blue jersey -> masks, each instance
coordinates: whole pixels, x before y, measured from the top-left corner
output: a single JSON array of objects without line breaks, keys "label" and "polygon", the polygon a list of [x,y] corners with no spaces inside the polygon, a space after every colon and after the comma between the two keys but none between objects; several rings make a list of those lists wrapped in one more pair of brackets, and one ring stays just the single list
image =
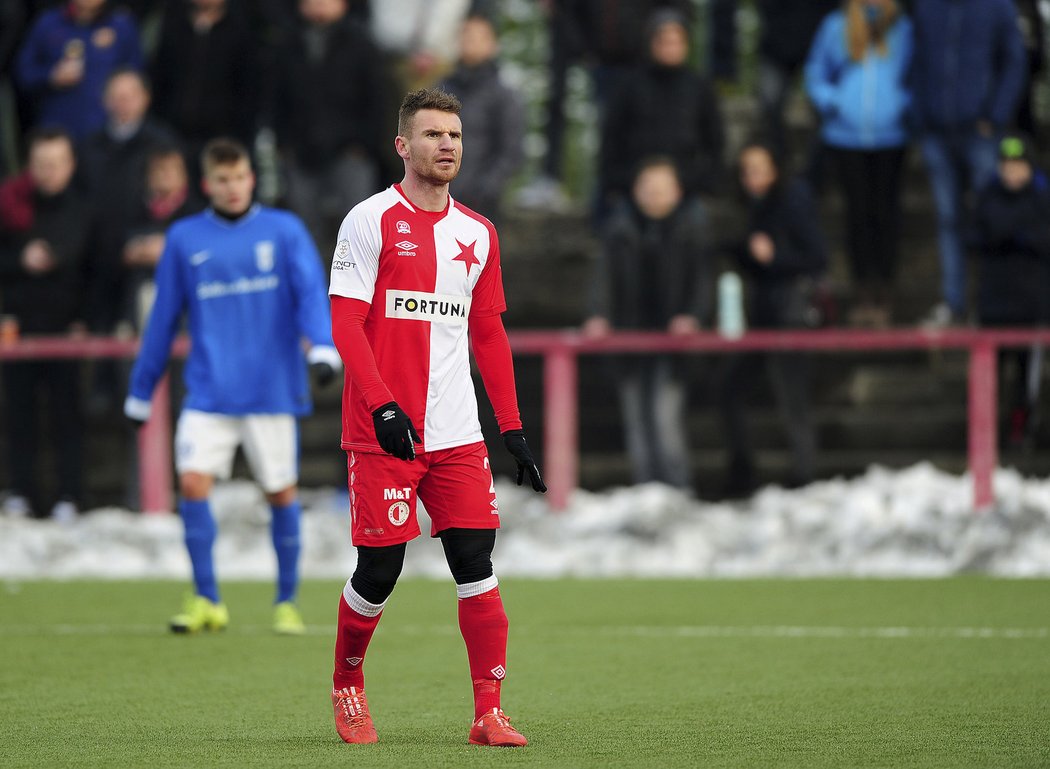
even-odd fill
[{"label": "blue jersey", "polygon": [[184,314],[188,315],[191,346],[184,372],[187,393],[184,408],[222,414],[283,413],[302,415],[310,411],[311,403],[302,340],[333,349],[327,288],[319,255],[301,220],[289,212],[254,205],[240,220],[228,221],[210,209],[172,224],[156,273],[156,299],[131,376],[130,396],[147,402],[167,367],[171,346]]}]

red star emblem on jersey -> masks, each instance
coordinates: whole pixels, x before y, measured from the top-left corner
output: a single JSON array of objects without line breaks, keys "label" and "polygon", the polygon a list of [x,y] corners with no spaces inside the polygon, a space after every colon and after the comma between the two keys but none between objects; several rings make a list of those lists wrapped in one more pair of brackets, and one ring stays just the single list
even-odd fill
[{"label": "red star emblem on jersey", "polygon": [[460,254],[453,258],[453,261],[462,261],[465,265],[468,276],[472,265],[479,265],[482,263],[476,257],[474,252],[476,241],[464,246],[457,238],[456,242],[460,249]]}]

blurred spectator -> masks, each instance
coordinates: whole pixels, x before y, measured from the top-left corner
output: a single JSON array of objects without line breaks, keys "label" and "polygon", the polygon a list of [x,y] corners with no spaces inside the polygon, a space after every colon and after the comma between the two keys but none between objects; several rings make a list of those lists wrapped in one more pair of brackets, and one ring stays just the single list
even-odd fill
[{"label": "blurred spectator", "polygon": [[890,325],[892,295],[898,255],[901,174],[908,136],[906,121],[911,99],[906,83],[912,52],[912,25],[895,0],[849,0],[842,10],[832,12],[820,26],[805,68],[807,91],[822,119],[821,136],[844,194],[847,218],[846,235],[857,299],[850,318],[854,325],[884,327]]},{"label": "blurred spectator", "polygon": [[1038,0],[1015,0],[1018,14],[1018,22],[1028,63],[1028,76],[1018,109],[1017,120],[1017,127],[1030,136],[1035,136],[1037,127],[1034,105],[1034,93],[1045,62],[1045,43],[1046,25]]},{"label": "blurred spectator", "polygon": [[[259,45],[239,4],[220,0],[171,0],[165,9],[156,54],[151,67],[155,113],[176,129],[187,144],[187,157],[197,158],[205,143],[216,136],[233,136],[251,148],[256,130],[259,85],[258,56]],[[191,172],[197,180],[197,168],[193,166]]]},{"label": "blurred spectator", "polygon": [[[106,86],[104,97],[107,120],[105,127],[89,136],[81,147],[80,170],[82,179],[97,213],[87,268],[87,320],[92,331],[103,334],[132,332],[132,319],[127,313],[128,273],[122,260],[128,226],[137,214],[144,192],[146,158],[155,147],[175,145],[177,139],[171,129],[149,114],[150,94],[144,74],[131,70],[119,70],[111,76]],[[116,361],[99,361],[95,364],[89,406],[93,413],[104,413],[117,404],[122,387]]]},{"label": "blurred spectator", "polygon": [[449,72],[457,56],[457,33],[471,6],[471,0],[383,0],[374,4],[371,15],[371,30],[374,40],[391,61],[400,86],[399,93],[433,85]]},{"label": "blurred spectator", "polygon": [[[1050,219],[1050,183],[1044,173],[1033,166],[1032,151],[1029,140],[1019,135],[1007,135],[998,144],[998,176],[984,190],[975,208],[976,236],[979,261],[978,317],[982,326],[1046,326],[1050,321]],[[1036,354],[1024,349],[1001,350],[1000,360],[1016,360],[1014,386],[1009,396],[1010,417],[1007,441],[1012,448],[1024,445],[1034,433],[1039,384],[1041,350]]]},{"label": "blurred spectator", "polygon": [[[710,226],[703,206],[685,193],[671,158],[651,158],[643,163],[633,183],[631,197],[614,211],[603,231],[603,249],[592,280],[591,316],[583,326],[584,334],[601,337],[613,329],[656,330],[679,334],[696,332],[709,314],[711,266],[708,247]],[[616,361],[626,443],[636,482],[660,481],[684,489],[690,489],[690,454],[687,437],[686,390],[680,362],[668,354],[654,357],[626,356]]]},{"label": "blurred spectator", "polygon": [[494,221],[498,220],[501,198],[512,176],[521,166],[524,156],[524,134],[525,124],[524,103],[520,94],[501,80],[497,57],[499,50],[497,33],[490,18],[480,15],[470,15],[463,23],[460,38],[460,54],[457,67],[441,87],[457,96],[462,104],[461,120],[470,151],[464,154],[460,171],[450,189],[456,199]]},{"label": "blurred spectator", "polygon": [[[15,318],[22,334],[62,334],[81,330],[81,274],[90,225],[89,205],[71,183],[76,165],[72,138],[60,128],[38,129],[28,137],[28,170],[0,185],[0,281],[4,314]],[[74,518],[81,499],[82,425],[80,409],[79,361],[43,360],[4,364],[7,448],[12,495],[4,505],[8,512],[25,514],[46,509],[39,482],[39,439],[46,436],[56,461],[52,479],[58,496],[50,511],[53,518],[65,521]]]},{"label": "blurred spectator", "polygon": [[32,125],[63,126],[77,141],[102,127],[105,122],[102,95],[109,74],[120,68],[142,69],[143,62],[138,29],[133,18],[127,11],[113,7],[107,0],[71,0],[60,7],[44,12],[34,21],[18,54],[15,73],[17,85],[25,94],[35,110],[29,121]]},{"label": "blurred spectator", "polygon": [[[739,153],[739,177],[746,201],[746,227],[742,238],[729,246],[750,289],[748,320],[750,326],[759,329],[803,327],[809,324],[811,288],[827,267],[827,249],[818,222],[818,213],[807,184],[783,178],[771,143],[751,142]],[[763,369],[770,383],[782,420],[786,426],[791,455],[789,486],[803,485],[813,478],[816,449],[816,436],[810,411],[808,355],[798,353],[748,353],[727,358],[718,381],[719,397],[729,451],[729,464],[724,493],[730,497],[750,492],[755,484],[753,448],[747,427],[745,397],[759,384]]]},{"label": "blurred spectator", "polygon": [[89,295],[88,320],[93,331],[106,334],[115,332],[119,323],[131,320],[121,312],[126,291],[126,271],[122,260],[128,226],[137,216],[145,191],[146,159],[156,147],[176,145],[176,135],[168,126],[149,114],[150,91],[142,73],[123,69],[112,75],[105,89],[106,126],[88,137],[81,149],[81,175],[98,213],[89,264]]},{"label": "blurred spectator", "polygon": [[340,221],[351,207],[379,190],[386,77],[382,61],[365,28],[349,18],[346,0],[299,0],[301,20],[278,53],[274,121],[279,151],[287,179],[287,204],[304,219],[320,252],[330,258]]},{"label": "blurred spectator", "polygon": [[687,44],[691,37],[691,29],[694,17],[692,0],[576,0],[582,33],[592,65],[592,73],[595,83],[595,97],[601,110],[612,95],[618,90],[621,79],[651,60],[652,20],[658,11],[674,11],[685,32]]},{"label": "blurred spectator", "polygon": [[962,237],[967,192],[977,193],[994,178],[996,163],[996,135],[1013,123],[1026,77],[1025,55],[1012,0],[917,0],[914,7],[915,43],[912,74],[914,111],[937,213],[938,240],[940,253],[942,302],[934,307],[925,323],[939,327],[965,321],[967,310],[967,279]]},{"label": "blurred spectator", "polygon": [[710,83],[689,65],[689,33],[685,17],[673,10],[660,10],[653,15],[648,26],[649,60],[631,69],[611,96],[603,121],[600,155],[602,205],[607,205],[616,198],[625,196],[631,188],[632,177],[643,158],[654,155],[667,155],[673,159],[687,195],[713,192],[718,189],[722,174],[723,129],[716,96]]},{"label": "blurred spectator", "polygon": [[135,213],[128,222],[122,254],[122,262],[127,274],[123,316],[130,319],[136,331],[141,333],[151,308],[154,295],[154,271],[163,251],[168,226],[176,220],[200,212],[204,207],[204,201],[191,185],[186,162],[179,147],[160,145],[151,150],[146,160],[145,189]]}]

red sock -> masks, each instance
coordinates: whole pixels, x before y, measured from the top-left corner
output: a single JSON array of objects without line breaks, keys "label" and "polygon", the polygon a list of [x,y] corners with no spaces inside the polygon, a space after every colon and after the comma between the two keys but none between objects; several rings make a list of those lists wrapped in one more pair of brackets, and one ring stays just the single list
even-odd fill
[{"label": "red sock", "polygon": [[335,650],[335,668],[333,676],[333,685],[336,690],[352,687],[364,690],[363,662],[368,645],[381,617],[383,605],[370,604],[354,592],[348,582],[339,601],[338,623]]},{"label": "red sock", "polygon": [[[494,586],[483,593],[460,598],[458,611],[460,627],[466,646],[475,698],[475,719],[485,712],[500,708],[500,684],[506,673],[506,654],[508,631],[508,621],[498,588]],[[462,595],[463,589],[473,586],[459,586]],[[485,587],[486,581],[478,584]],[[491,583],[496,584],[494,576]]]}]

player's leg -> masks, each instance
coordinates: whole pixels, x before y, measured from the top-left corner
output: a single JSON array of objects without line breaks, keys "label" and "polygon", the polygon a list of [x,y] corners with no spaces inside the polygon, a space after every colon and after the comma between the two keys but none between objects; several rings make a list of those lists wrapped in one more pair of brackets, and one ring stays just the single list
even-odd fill
[{"label": "player's leg", "polygon": [[294,416],[285,414],[249,415],[241,421],[241,442],[252,473],[264,492],[271,511],[271,535],[278,567],[274,614],[274,631],[283,634],[301,634],[305,632],[305,626],[295,603],[299,579],[301,511],[297,490],[298,472],[298,426]]},{"label": "player's leg", "polygon": [[365,697],[363,667],[369,644],[402,569],[407,542],[420,533],[415,513],[416,486],[429,461],[424,454],[409,464],[385,454],[348,452],[348,484],[350,497],[351,537],[359,555],[355,571],[344,587],[339,603],[332,699],[337,730],[341,738],[347,743],[369,743],[378,740]]},{"label": "player's leg", "polygon": [[209,499],[215,477],[228,477],[237,443],[237,430],[234,419],[226,416],[185,410],[180,416],[176,430],[176,467],[178,472],[180,493],[179,510],[184,526],[184,540],[191,562],[194,584],[194,595],[187,601],[183,611],[171,619],[170,627],[174,632],[193,632],[204,629],[223,629],[229,622],[228,612],[221,602],[214,569],[213,548],[217,530]]},{"label": "player's leg", "polygon": [[434,453],[430,471],[420,484],[419,493],[433,522],[433,534],[440,537],[447,561],[457,587],[459,624],[466,647],[474,694],[475,710],[469,741],[473,744],[501,746],[521,746],[527,744],[525,737],[512,727],[501,708],[501,687],[507,668],[508,621],[491,561],[499,519],[487,453],[483,443]]}]

